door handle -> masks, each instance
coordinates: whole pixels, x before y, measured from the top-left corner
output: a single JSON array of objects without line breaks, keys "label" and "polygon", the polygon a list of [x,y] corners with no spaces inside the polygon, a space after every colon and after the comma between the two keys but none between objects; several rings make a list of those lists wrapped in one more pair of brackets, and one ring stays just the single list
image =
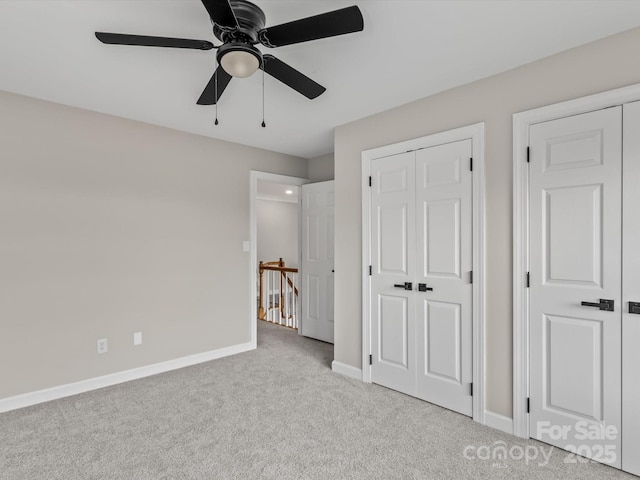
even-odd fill
[{"label": "door handle", "polygon": [[433,291],[433,289],[432,287],[428,287],[425,283],[419,283],[418,285],[418,289],[420,292]]},{"label": "door handle", "polygon": [[405,290],[413,290],[412,283],[413,282],[404,282],[404,284],[394,284],[394,287],[397,288],[402,288]]},{"label": "door handle", "polygon": [[582,301],[581,304],[582,306],[586,306],[598,308],[603,311],[614,311],[614,300],[604,299],[600,299],[599,303]]},{"label": "door handle", "polygon": [[629,311],[628,313],[636,314],[640,314],[640,302],[629,302]]}]

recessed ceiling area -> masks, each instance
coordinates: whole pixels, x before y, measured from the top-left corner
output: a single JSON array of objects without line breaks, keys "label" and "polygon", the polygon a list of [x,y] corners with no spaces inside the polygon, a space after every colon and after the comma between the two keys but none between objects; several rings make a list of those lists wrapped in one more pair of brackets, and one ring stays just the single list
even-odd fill
[{"label": "recessed ceiling area", "polygon": [[257,183],[257,198],[264,200],[281,201],[291,203],[298,203],[299,187],[297,186],[270,182],[259,180]]},{"label": "recessed ceiling area", "polygon": [[640,2],[633,0],[584,1],[573,0],[254,0],[265,13],[267,27],[356,4],[364,16],[363,32],[271,49],[260,46],[261,53],[271,53],[325,87],[327,91],[312,101],[270,77],[264,76],[264,114],[267,128],[261,126],[263,116],[262,71],[244,79],[233,79],[217,105],[218,126],[213,125],[217,107],[195,104],[216,68],[215,50],[208,51],[101,44],[94,36],[97,31],[198,39],[217,43],[208,14],[200,0],[1,0],[0,5],[0,90],[11,92],[197,134],[312,159],[333,150],[333,127],[525,64],[538,59],[640,25]]}]

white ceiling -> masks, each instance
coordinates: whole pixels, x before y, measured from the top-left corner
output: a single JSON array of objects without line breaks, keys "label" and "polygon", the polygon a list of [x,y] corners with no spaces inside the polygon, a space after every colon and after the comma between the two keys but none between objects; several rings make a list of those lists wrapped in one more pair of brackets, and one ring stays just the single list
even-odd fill
[{"label": "white ceiling", "polygon": [[261,72],[247,79],[234,79],[218,104],[219,126],[213,126],[215,106],[196,106],[196,102],[215,69],[215,51],[103,45],[93,35],[97,31],[202,39],[219,43],[213,36],[207,13],[199,0],[0,0],[0,90],[8,91],[171,128],[309,158],[333,152],[333,127],[457,86],[518,66],[563,50],[640,25],[640,1],[522,0],[254,0],[265,12],[270,26],[358,3],[366,22],[364,32],[269,50],[261,47],[328,88],[317,100],[309,100],[266,75],[266,128],[262,128]]}]

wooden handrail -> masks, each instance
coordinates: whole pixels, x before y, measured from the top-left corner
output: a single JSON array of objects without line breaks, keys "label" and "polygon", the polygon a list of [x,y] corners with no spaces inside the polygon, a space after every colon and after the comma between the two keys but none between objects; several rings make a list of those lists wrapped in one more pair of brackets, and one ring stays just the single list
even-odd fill
[{"label": "wooden handrail", "polygon": [[260,265],[266,267],[277,267],[284,266],[285,263],[281,257],[279,261],[265,262],[260,261]]},{"label": "wooden handrail", "polygon": [[297,273],[298,269],[296,268],[286,267],[284,262],[282,258],[279,259],[281,260],[272,262],[265,262],[259,261],[259,268],[261,273],[265,270],[286,272]]},{"label": "wooden handrail", "polygon": [[284,273],[297,273],[298,269],[297,268],[285,267],[264,267],[263,265],[262,270],[265,271],[263,270],[276,271],[280,271]]},{"label": "wooden handrail", "polygon": [[[293,283],[293,281],[287,275],[286,279],[288,283],[288,284],[294,291],[295,296],[298,296],[298,290]],[[297,273],[297,268],[296,271]]]}]

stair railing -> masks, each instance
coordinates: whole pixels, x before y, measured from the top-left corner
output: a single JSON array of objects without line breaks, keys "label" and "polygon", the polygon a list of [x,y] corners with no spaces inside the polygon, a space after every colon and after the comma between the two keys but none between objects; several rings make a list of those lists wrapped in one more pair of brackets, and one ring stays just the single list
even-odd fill
[{"label": "stair railing", "polygon": [[278,261],[268,262],[259,261],[259,284],[258,315],[259,319],[296,329],[298,328],[297,308],[298,296],[297,279],[298,269],[287,267],[281,257]]}]

